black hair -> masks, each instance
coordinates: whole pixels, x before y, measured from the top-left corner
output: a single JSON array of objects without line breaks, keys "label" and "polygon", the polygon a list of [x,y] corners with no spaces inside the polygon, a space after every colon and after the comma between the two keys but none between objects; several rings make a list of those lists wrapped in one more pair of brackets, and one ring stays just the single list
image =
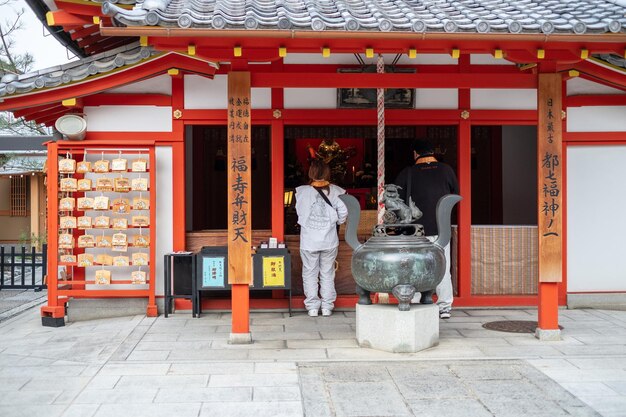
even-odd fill
[{"label": "black hair", "polygon": [[434,155],[434,150],[433,146],[429,140],[421,138],[423,139],[417,139],[413,140],[412,144],[412,148],[417,154],[421,156],[430,155]]}]

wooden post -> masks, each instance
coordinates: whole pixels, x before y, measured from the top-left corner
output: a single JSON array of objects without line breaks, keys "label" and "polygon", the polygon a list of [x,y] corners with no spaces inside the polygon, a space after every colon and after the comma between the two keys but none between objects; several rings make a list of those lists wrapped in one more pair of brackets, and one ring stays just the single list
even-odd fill
[{"label": "wooden post", "polygon": [[251,93],[250,72],[238,71],[229,73],[228,78],[228,127],[227,136],[228,196],[227,200],[228,208],[228,279],[232,289],[232,322],[231,343],[250,343],[251,339],[249,328],[249,285],[252,281],[251,231]]},{"label": "wooden post", "polygon": [[30,230],[31,236],[38,238],[41,232],[39,228],[40,222],[39,214],[41,209],[39,205],[40,201],[40,195],[41,190],[39,186],[39,180],[38,176],[33,176],[31,175],[29,179],[30,185]]},{"label": "wooden post", "polygon": [[538,135],[537,139],[538,197],[539,300],[537,337],[542,340],[560,340],[560,331],[558,325],[558,291],[557,284],[562,281],[562,186],[562,77],[557,72],[549,74],[539,74],[538,85]]}]

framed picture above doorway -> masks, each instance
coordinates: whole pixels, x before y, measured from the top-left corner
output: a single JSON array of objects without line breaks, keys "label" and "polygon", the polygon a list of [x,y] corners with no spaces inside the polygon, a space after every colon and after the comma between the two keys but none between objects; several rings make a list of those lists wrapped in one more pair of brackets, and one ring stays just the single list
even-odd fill
[{"label": "framed picture above doorway", "polygon": [[[339,88],[337,91],[337,108],[376,108],[377,98],[377,94],[376,89],[362,88]],[[415,100],[415,90],[410,88],[385,89],[385,108],[394,108],[409,109],[414,108]],[[338,69],[338,73],[376,73],[376,66],[371,65],[358,68],[348,68]],[[385,66],[385,73],[415,73],[415,69],[411,68],[398,68],[391,66]]]}]

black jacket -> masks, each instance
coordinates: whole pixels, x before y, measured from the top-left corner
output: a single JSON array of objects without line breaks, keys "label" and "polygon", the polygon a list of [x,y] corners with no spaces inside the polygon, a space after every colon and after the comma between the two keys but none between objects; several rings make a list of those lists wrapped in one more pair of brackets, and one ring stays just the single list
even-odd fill
[{"label": "black jacket", "polygon": [[449,165],[439,162],[433,162],[429,163],[421,163],[413,165],[402,170],[396,179],[395,184],[401,187],[400,196],[406,202],[406,197],[408,180],[409,174],[412,177],[410,194],[413,201],[423,214],[423,216],[415,222],[423,225],[427,236],[437,235],[438,231],[436,221],[436,207],[437,203],[441,197],[447,194],[459,194],[459,188],[456,176],[453,170]]}]

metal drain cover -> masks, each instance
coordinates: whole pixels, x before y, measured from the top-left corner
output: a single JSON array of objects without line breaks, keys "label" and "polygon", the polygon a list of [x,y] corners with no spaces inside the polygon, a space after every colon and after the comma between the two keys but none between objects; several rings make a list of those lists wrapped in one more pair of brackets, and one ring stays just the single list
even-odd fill
[{"label": "metal drain cover", "polygon": [[[513,333],[535,333],[538,324],[537,321],[511,320],[507,320],[503,321],[497,321],[485,323],[482,327],[490,330]],[[562,325],[558,327],[562,330]]]}]

